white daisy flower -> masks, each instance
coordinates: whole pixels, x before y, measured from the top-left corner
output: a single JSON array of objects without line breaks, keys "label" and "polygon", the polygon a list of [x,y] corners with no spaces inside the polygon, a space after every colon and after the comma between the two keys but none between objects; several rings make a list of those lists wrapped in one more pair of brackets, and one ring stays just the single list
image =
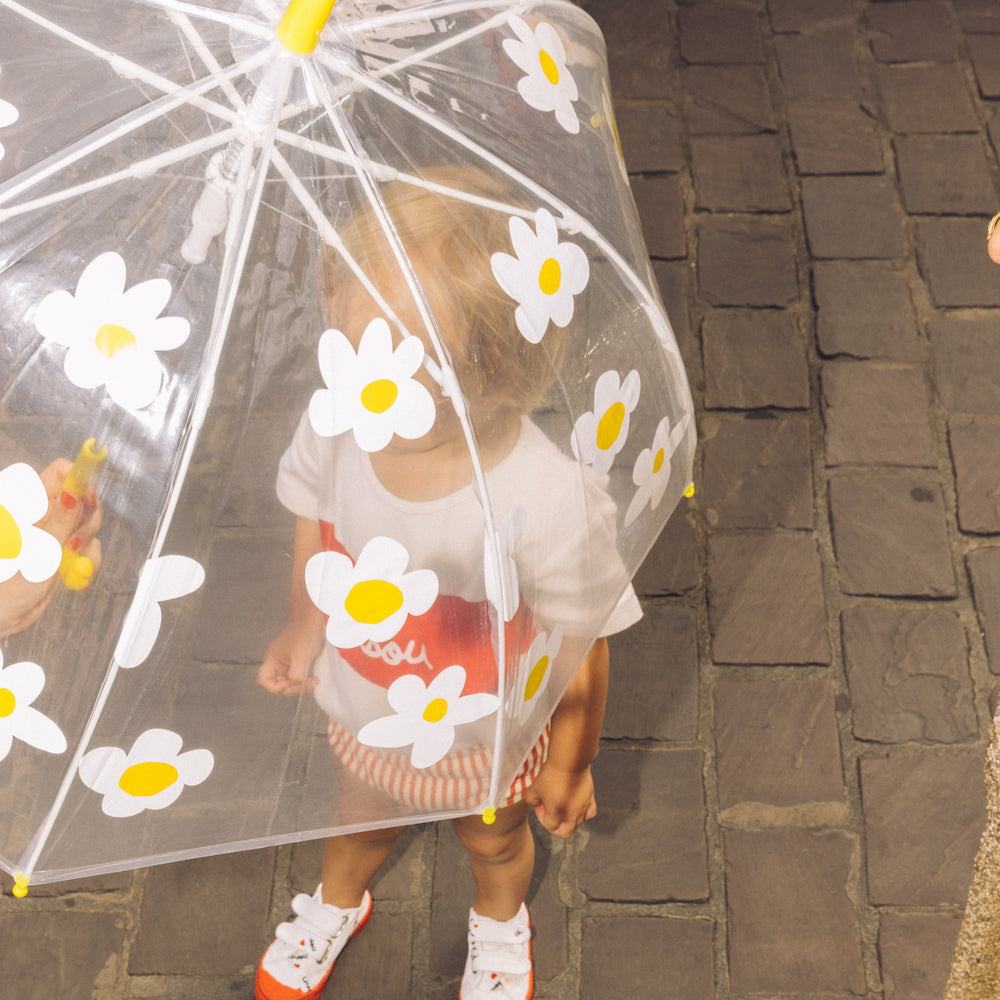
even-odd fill
[{"label": "white daisy flower", "polygon": [[[19,113],[16,107],[5,100],[0,99],[0,127],[5,127],[14,123],[19,118]],[[4,158],[5,150],[3,144],[0,142],[0,159]]]},{"label": "white daisy flower", "polygon": [[651,448],[645,449],[638,455],[633,468],[633,481],[638,489],[627,510],[624,523],[628,526],[636,519],[648,503],[652,510],[656,509],[662,499],[670,477],[672,456],[683,438],[689,422],[689,414],[685,413],[679,423],[671,430],[668,418],[664,417],[657,426]]},{"label": "white daisy flower", "polygon": [[568,133],[577,134],[580,130],[580,123],[572,105],[579,97],[577,85],[566,65],[566,52],[560,37],[550,23],[542,22],[534,30],[519,16],[511,15],[508,21],[518,38],[504,40],[503,46],[506,53],[526,75],[518,82],[518,91],[528,105],[543,112],[554,112],[557,121]]},{"label": "white daisy flower", "polygon": [[571,437],[571,448],[579,461],[592,465],[595,476],[602,477],[609,471],[616,455],[624,446],[629,430],[630,415],[637,405],[640,391],[640,379],[638,371],[632,370],[621,383],[618,373],[612,370],[604,373],[599,377],[595,389],[593,410],[583,414],[576,422]]},{"label": "white daisy flower", "polygon": [[[484,540],[485,586],[488,599],[504,620],[510,622],[516,613],[520,601],[518,572],[514,557],[514,551],[526,527],[527,513],[524,508],[516,508],[498,526],[496,534],[496,547],[499,552],[499,567],[496,562],[493,540],[488,532]],[[502,591],[497,591],[498,580]]]},{"label": "white daisy flower", "polygon": [[58,540],[46,531],[34,525],[46,515],[48,508],[48,496],[39,475],[27,464],[17,463],[0,471],[0,583],[7,581],[19,572],[28,582],[39,583],[51,578],[58,569],[62,556],[62,549]]},{"label": "white daisy flower", "polygon": [[421,368],[424,357],[424,346],[417,336],[408,336],[393,350],[390,328],[384,319],[376,318],[369,323],[362,336],[356,353],[348,339],[338,330],[326,330],[319,344],[319,361],[321,373],[328,388],[314,393],[309,406],[310,421],[317,434],[328,438],[352,428],[358,446],[369,453],[386,447],[394,434],[407,439],[420,438],[431,430],[436,416],[435,402],[427,388],[411,377]]},{"label": "white daisy flower", "polygon": [[556,626],[551,633],[541,632],[535,637],[526,653],[520,658],[516,680],[511,693],[510,714],[520,721],[527,720],[541,702],[540,696],[548,686],[552,673],[552,669],[559,651],[563,636],[562,627]]},{"label": "white daisy flower", "polygon": [[119,818],[134,816],[145,810],[160,810],[173,804],[186,786],[198,785],[208,777],[214,767],[214,756],[207,749],[194,749],[181,754],[182,738],[174,732],[161,729],[151,729],[140,735],[128,753],[116,747],[102,747],[89,751],[79,762],[79,775],[86,786],[103,796],[102,811],[109,816]]},{"label": "white daisy flower", "polygon": [[140,409],[155,399],[162,385],[163,370],[156,352],[174,349],[184,343],[191,331],[188,321],[178,317],[158,317],[171,298],[172,288],[166,279],[147,280],[125,291],[126,271],[124,260],[116,252],[106,252],[87,265],[78,282],[75,295],[63,290],[50,293],[39,303],[35,317],[36,329],[50,341],[68,348],[64,363],[65,375],[75,385],[86,390],[104,385],[113,400],[127,409]]},{"label": "white daisy flower", "polygon": [[205,580],[205,572],[200,563],[188,557],[177,555],[168,555],[149,560],[142,570],[135,595],[115,650],[115,658],[122,668],[130,669],[141,665],[149,655],[157,639],[162,621],[160,602],[186,596],[199,588]]},{"label": "white daisy flower", "polygon": [[467,672],[459,665],[452,665],[442,671],[427,684],[417,675],[405,675],[396,679],[387,691],[388,702],[397,714],[377,719],[364,726],[358,734],[358,740],[365,745],[383,748],[397,748],[412,744],[411,763],[418,768],[429,767],[441,760],[454,744],[456,726],[476,721],[496,711],[500,700],[496,695],[481,693],[462,696]]},{"label": "white daisy flower", "polygon": [[67,742],[60,728],[48,717],[30,706],[44,688],[45,678],[42,668],[33,662],[19,662],[3,668],[3,657],[0,651],[0,761],[8,755],[16,738],[36,748],[50,753],[59,754],[66,750]]},{"label": "white daisy flower", "polygon": [[549,210],[542,208],[536,212],[536,231],[521,217],[511,217],[509,227],[515,257],[505,253],[492,254],[491,265],[495,278],[503,290],[520,304],[514,313],[518,329],[529,342],[538,343],[544,335],[550,321],[560,328],[566,327],[572,319],[574,308],[574,296],[583,291],[589,280],[589,262],[584,251],[573,243],[559,243],[557,224]]},{"label": "white daisy flower", "polygon": [[368,641],[382,643],[391,639],[399,632],[409,615],[421,615],[430,609],[438,595],[438,578],[432,570],[405,572],[410,554],[398,541],[378,535],[366,543],[355,564],[345,555],[333,552],[322,552],[312,557],[305,567],[305,581],[309,595],[320,611],[329,616],[326,633],[329,642],[339,648],[354,648]]}]

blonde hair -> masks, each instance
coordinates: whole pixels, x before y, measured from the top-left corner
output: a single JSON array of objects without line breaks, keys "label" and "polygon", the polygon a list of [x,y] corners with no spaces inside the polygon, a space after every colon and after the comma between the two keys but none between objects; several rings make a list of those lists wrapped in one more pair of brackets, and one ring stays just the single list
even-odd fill
[{"label": "blonde hair", "polygon": [[[470,402],[527,413],[539,403],[557,376],[565,351],[567,331],[552,326],[539,344],[532,344],[519,333],[514,316],[517,303],[498,285],[489,260],[494,252],[510,252],[509,214],[400,180],[385,184],[379,192],[397,236],[410,259],[424,264],[418,276],[444,336],[460,386]],[[346,249],[378,286],[379,277],[397,270],[385,231],[370,204],[354,212],[340,234]],[[420,171],[421,179],[434,187],[457,190],[505,205],[513,204],[511,192],[503,181],[472,167],[446,166]],[[360,290],[360,285],[336,250],[326,247],[322,270],[323,292],[328,303],[345,289]]]}]

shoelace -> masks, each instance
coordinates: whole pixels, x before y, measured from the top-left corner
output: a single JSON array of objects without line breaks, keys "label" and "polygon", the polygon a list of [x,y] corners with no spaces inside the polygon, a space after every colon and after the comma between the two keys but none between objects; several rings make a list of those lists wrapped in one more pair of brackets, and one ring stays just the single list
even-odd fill
[{"label": "shoelace", "polygon": [[293,948],[304,948],[307,956],[320,964],[325,960],[335,940],[341,936],[351,921],[351,913],[341,913],[338,927],[331,929],[329,925],[334,914],[322,904],[306,894],[300,894],[293,899],[292,908],[297,915],[296,920],[278,925],[275,934],[278,939]]}]

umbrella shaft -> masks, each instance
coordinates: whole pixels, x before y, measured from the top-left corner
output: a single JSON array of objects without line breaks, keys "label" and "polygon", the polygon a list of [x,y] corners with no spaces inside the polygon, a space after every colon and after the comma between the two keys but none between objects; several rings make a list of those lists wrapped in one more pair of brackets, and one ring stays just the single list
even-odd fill
[{"label": "umbrella shaft", "polygon": [[288,49],[295,54],[306,55],[315,50],[319,35],[329,16],[336,0],[291,0],[277,28],[278,40]]}]

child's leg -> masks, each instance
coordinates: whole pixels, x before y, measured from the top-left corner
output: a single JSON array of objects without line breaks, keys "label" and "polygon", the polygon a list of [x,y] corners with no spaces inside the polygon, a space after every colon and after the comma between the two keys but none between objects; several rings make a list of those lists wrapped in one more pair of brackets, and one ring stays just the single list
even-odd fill
[{"label": "child's leg", "polygon": [[467,850],[476,887],[476,895],[473,907],[478,915],[500,921],[507,921],[517,914],[527,894],[534,866],[534,841],[528,822],[529,807],[523,802],[497,810],[494,824],[485,824],[480,816],[467,816],[453,821],[454,830]]},{"label": "child's leg", "polygon": [[325,844],[322,874],[322,890],[323,902],[344,909],[350,909],[360,905],[369,884],[389,856],[403,827],[367,831],[328,838]]}]

